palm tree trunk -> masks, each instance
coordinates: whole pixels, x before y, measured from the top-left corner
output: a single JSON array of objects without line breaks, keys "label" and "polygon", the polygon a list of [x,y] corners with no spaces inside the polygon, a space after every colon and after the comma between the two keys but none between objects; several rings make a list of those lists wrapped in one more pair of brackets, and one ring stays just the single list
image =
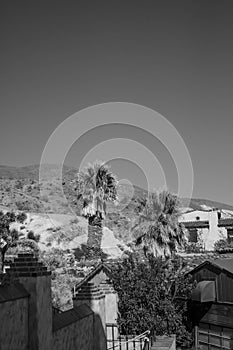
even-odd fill
[{"label": "palm tree trunk", "polygon": [[101,244],[103,232],[102,229],[102,218],[98,215],[93,215],[88,218],[88,233],[87,246],[90,248],[101,249]]}]

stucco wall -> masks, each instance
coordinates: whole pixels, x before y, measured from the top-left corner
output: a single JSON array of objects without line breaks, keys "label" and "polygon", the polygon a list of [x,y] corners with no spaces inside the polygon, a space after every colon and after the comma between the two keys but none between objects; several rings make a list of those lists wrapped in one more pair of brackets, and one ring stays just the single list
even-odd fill
[{"label": "stucco wall", "polygon": [[81,300],[75,299],[73,300],[75,308],[76,307],[77,307],[83,304],[87,304],[94,313],[94,316],[93,333],[95,348],[94,346],[93,350],[105,350],[106,348],[106,323],[105,302],[105,297],[103,296],[96,299],[89,300],[87,299]]},{"label": "stucco wall", "polygon": [[30,349],[51,350],[52,336],[52,315],[51,292],[51,285],[50,276],[40,276],[36,277],[20,277],[20,281],[28,291],[30,293],[29,306],[29,339]]},{"label": "stucco wall", "polygon": [[109,293],[105,294],[105,301],[106,319],[106,323],[116,323],[117,319],[118,308],[117,297],[117,293]]},{"label": "stucco wall", "polygon": [[2,303],[0,303],[0,350],[28,350],[28,298],[19,299]]},{"label": "stucco wall", "polygon": [[79,320],[78,321],[58,330],[53,333],[53,350],[94,350],[95,348],[93,345],[93,331],[94,323],[93,314]]}]

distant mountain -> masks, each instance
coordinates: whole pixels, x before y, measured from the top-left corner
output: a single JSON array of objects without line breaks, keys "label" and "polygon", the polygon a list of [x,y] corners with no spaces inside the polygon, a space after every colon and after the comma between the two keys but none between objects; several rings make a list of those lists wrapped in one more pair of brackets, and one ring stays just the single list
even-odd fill
[{"label": "distant mountain", "polygon": [[[233,211],[233,206],[228,204],[222,203],[220,202],[207,199],[192,198],[190,202],[190,207],[195,210],[205,210],[205,206],[210,208],[214,208],[228,210]],[[182,199],[181,202],[182,204]]]},{"label": "distant mountain", "polygon": [[[80,227],[81,223],[86,225],[86,220],[80,216],[82,205],[82,201],[77,199],[77,195],[72,187],[71,181],[78,170],[64,165],[63,172],[62,189],[57,174],[57,166],[51,165],[45,166],[42,180],[43,186],[43,193],[41,194],[41,184],[39,184],[39,166],[37,165],[16,168],[18,167],[0,166],[0,209],[5,210],[21,210],[28,213],[30,220],[23,230],[25,236],[30,229],[41,236],[41,245],[43,242],[45,248],[50,246],[49,240],[53,238],[58,240],[62,237],[62,243],[65,238],[66,244],[63,248],[70,246],[74,247],[79,245],[86,240],[86,232],[79,235]],[[120,200],[118,204],[109,203],[106,217],[104,223],[106,235],[105,249],[108,250],[110,255],[121,254],[117,246],[121,243],[126,244],[132,241],[132,228],[147,197],[148,193],[145,189],[135,186],[133,188],[126,184],[120,186],[118,193]],[[228,211],[227,215],[233,214],[233,206],[218,202],[204,199],[197,199],[193,198],[187,206],[187,200],[181,198],[181,204],[184,211],[199,210],[207,210],[211,208],[217,208]],[[55,232],[53,230],[54,222],[51,226],[51,221],[45,219],[48,213],[56,218]],[[71,208],[77,217],[76,219],[71,217]],[[110,244],[115,238],[114,245]],[[74,225],[77,220],[78,225]]]},{"label": "distant mountain", "polygon": [[[33,179],[38,180],[39,178],[39,165],[32,165],[21,167],[8,166],[0,165],[0,179]],[[74,168],[64,165],[63,170],[64,173],[69,173],[73,174],[78,171]],[[52,170],[58,166],[53,165],[49,165],[48,168],[48,172]]]},{"label": "distant mountain", "polygon": [[[193,198],[190,201],[189,208],[195,210],[205,210],[205,207],[211,208],[215,208],[233,211],[233,205],[231,205],[207,199]],[[146,196],[147,195],[147,191],[137,186],[134,186],[135,192],[134,196],[140,198],[142,198]],[[187,199],[180,199],[181,206],[185,204],[186,201],[187,203]]]},{"label": "distant mountain", "polygon": [[[25,195],[29,195],[38,198],[39,194],[38,188],[32,191],[30,184],[28,184],[29,180],[38,181],[39,177],[39,165],[33,165],[21,167],[17,167],[0,165],[0,181],[1,185],[0,192],[4,185],[9,193],[9,185],[11,188],[16,185],[3,180],[22,180],[22,185],[24,189]],[[233,206],[219,202],[207,199],[200,199],[192,198],[189,205],[190,210],[204,210],[204,208],[215,208],[228,210],[233,211]],[[134,192],[132,202],[124,210],[124,215],[129,215],[130,218],[133,212],[138,203],[136,199],[146,198],[147,194],[147,191],[137,186],[134,186]],[[53,165],[48,165],[46,169],[47,173],[48,181],[51,173],[51,181],[49,185],[49,190],[50,198],[53,191],[53,194],[56,202],[59,196],[56,187],[56,183],[53,178],[56,173],[57,166]],[[65,190],[64,188],[65,193],[69,193],[71,201],[74,201],[74,199],[70,190],[67,185],[77,171],[77,169],[65,165],[63,168],[63,174],[65,183],[66,181]],[[185,207],[185,199],[181,199],[181,205],[183,204]],[[27,187],[30,187],[30,193],[27,193]],[[124,191],[127,193],[127,184]],[[10,204],[10,200],[8,197],[7,203]],[[0,204],[6,205],[6,203],[0,202]],[[14,201],[14,195],[11,200]]]}]

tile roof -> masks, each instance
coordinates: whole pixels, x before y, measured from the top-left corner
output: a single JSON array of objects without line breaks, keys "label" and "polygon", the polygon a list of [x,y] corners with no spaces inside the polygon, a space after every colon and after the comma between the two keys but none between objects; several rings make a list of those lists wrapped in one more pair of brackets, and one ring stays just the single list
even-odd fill
[{"label": "tile roof", "polygon": [[180,222],[187,228],[209,228],[209,221],[205,221],[197,220],[196,221],[192,221]]},{"label": "tile roof", "polygon": [[110,265],[109,267],[106,263],[101,262],[83,279],[78,283],[75,286],[76,291],[78,289],[84,284],[88,282],[97,274],[102,270],[108,275],[110,275],[111,271]]},{"label": "tile roof", "polygon": [[225,219],[220,219],[218,222],[218,226],[221,227],[233,226],[233,218],[227,218]]},{"label": "tile roof", "polygon": [[193,268],[189,273],[193,273],[197,270],[198,270],[207,265],[211,265],[219,270],[219,271],[226,272],[230,273],[233,277],[233,258],[218,258],[220,259],[211,260],[213,261],[207,260],[205,261],[199,265]]},{"label": "tile roof", "polygon": [[68,310],[64,312],[54,314],[53,319],[53,331],[56,331],[78,321],[79,320],[93,314],[93,311],[85,304],[84,304],[69,310]]},{"label": "tile roof", "polygon": [[227,259],[218,259],[214,260],[214,262],[213,263],[222,269],[223,269],[233,274],[233,258],[229,258]]},{"label": "tile roof", "polygon": [[21,284],[17,283],[18,284],[4,285],[0,285],[0,303],[14,300],[24,298],[29,297],[29,294],[27,290]]}]

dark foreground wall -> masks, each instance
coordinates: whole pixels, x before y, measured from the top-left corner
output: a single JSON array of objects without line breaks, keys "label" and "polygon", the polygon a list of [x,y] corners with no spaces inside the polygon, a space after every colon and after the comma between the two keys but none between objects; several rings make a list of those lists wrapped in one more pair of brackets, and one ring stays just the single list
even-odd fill
[{"label": "dark foreground wall", "polygon": [[27,293],[22,286],[18,285],[11,286],[0,286],[0,350],[28,350],[28,297]]},{"label": "dark foreground wall", "polygon": [[56,350],[94,350],[93,345],[93,315],[88,316],[78,321],[58,330],[53,333],[53,349]]},{"label": "dark foreground wall", "polygon": [[67,311],[55,315],[53,321],[53,350],[106,350],[106,336],[102,324],[100,317],[91,310],[88,306],[84,304]]}]

